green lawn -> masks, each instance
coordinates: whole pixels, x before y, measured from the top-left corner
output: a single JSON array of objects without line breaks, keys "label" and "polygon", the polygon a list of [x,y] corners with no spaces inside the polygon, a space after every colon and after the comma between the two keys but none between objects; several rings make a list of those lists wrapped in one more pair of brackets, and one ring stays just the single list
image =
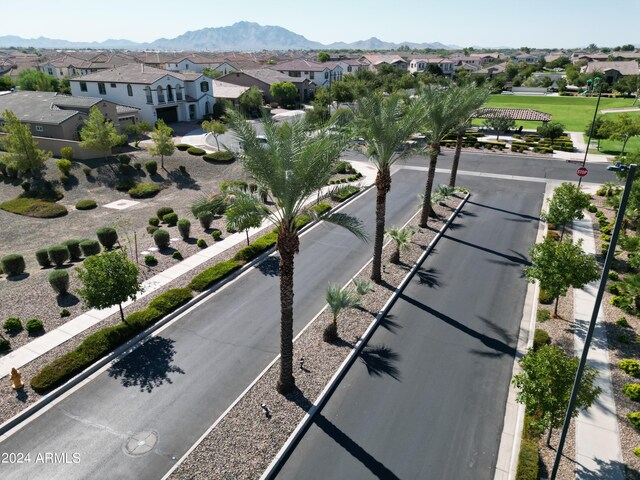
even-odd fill
[{"label": "green lawn", "polygon": [[[527,96],[505,95],[492,95],[485,106],[492,107],[519,108],[527,108],[551,114],[552,120],[563,123],[567,131],[584,131],[585,127],[592,121],[597,99],[596,98],[551,96]],[[599,110],[612,108],[629,107],[633,105],[634,99],[610,98],[601,98]],[[524,129],[534,129],[540,126],[540,122],[528,122],[516,121],[517,126],[523,125]],[[482,120],[476,119],[473,124],[482,124]],[[633,112],[632,115],[640,115],[640,112]]]},{"label": "green lawn", "polygon": [[[617,155],[621,153],[622,145],[622,141],[608,140],[600,140],[600,151],[596,150],[598,140],[592,140],[590,146],[590,152],[595,153],[601,153],[609,155]],[[640,137],[633,137],[626,143],[625,152],[630,153],[640,152]],[[586,134],[584,137],[586,144],[587,139]]]}]

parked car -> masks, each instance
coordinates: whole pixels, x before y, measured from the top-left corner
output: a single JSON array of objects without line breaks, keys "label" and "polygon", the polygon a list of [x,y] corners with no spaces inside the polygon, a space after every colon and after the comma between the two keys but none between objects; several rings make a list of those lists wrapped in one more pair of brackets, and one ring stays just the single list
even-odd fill
[{"label": "parked car", "polygon": [[607,170],[619,172],[620,171],[624,171],[627,169],[627,165],[623,164],[619,161],[607,166]]}]

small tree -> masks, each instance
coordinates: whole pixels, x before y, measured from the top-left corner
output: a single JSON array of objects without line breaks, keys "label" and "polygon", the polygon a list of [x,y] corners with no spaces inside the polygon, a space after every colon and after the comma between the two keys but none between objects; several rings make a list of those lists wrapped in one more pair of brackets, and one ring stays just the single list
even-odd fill
[{"label": "small tree", "polygon": [[[588,123],[585,127],[585,136],[591,134],[591,138],[598,140],[597,145],[597,150],[600,151],[600,140],[608,138],[608,134],[602,127],[605,119],[601,116],[597,116],[594,122]],[[592,128],[592,123],[593,123],[593,131]]]},{"label": "small tree", "polygon": [[531,284],[537,279],[540,283],[540,288],[548,293],[551,297],[556,299],[553,315],[557,316],[558,302],[558,297],[566,295],[569,287],[581,288],[588,283],[597,280],[599,275],[598,268],[594,257],[583,252],[581,240],[574,244],[570,241],[558,242],[547,237],[542,243],[535,244],[529,251],[532,265],[524,269],[525,276]]},{"label": "small tree", "polygon": [[106,251],[99,255],[94,255],[86,258],[82,266],[77,267],[77,275],[83,286],[77,292],[84,301],[87,307],[102,309],[118,304],[122,321],[125,322],[122,303],[128,300],[134,300],[143,289],[138,278],[138,267],[128,259],[126,254],[123,250]]},{"label": "small tree", "polygon": [[250,88],[241,95],[238,100],[240,106],[243,110],[246,113],[254,115],[259,112],[262,106],[264,101],[262,92],[255,86]]},{"label": "small tree", "polygon": [[294,84],[290,82],[276,82],[270,85],[270,93],[273,97],[278,98],[281,105],[286,102],[291,102],[296,100],[299,96],[298,90]]},{"label": "small tree", "polygon": [[324,52],[320,52],[319,54],[318,52],[317,58],[318,62],[324,63],[330,60],[330,56],[328,53]]},{"label": "small tree", "polygon": [[515,120],[510,117],[502,115],[497,115],[485,119],[484,124],[487,127],[495,131],[497,135],[496,140],[500,139],[499,138],[500,134],[515,126]]},{"label": "small tree", "polygon": [[90,108],[89,118],[85,120],[85,124],[80,133],[81,142],[80,147],[87,149],[94,149],[100,151],[105,152],[105,161],[111,152],[112,148],[126,141],[126,136],[118,134],[115,127],[111,121],[106,120],[104,116],[96,106]]},{"label": "small tree", "polygon": [[599,130],[607,138],[623,142],[621,154],[624,154],[627,143],[631,137],[640,135],[640,117],[628,115],[627,113],[623,113],[611,118],[606,117],[602,125]]},{"label": "small tree", "polygon": [[250,244],[248,230],[251,228],[256,228],[260,226],[263,220],[269,212],[267,208],[263,206],[253,209],[247,207],[251,205],[256,205],[257,199],[250,193],[239,191],[233,191],[235,198],[231,206],[227,208],[225,215],[227,219],[227,228],[246,233],[247,246]]},{"label": "small tree", "polygon": [[202,127],[203,131],[210,133],[214,136],[215,142],[216,140],[217,149],[220,150],[219,142],[218,140],[218,136],[223,134],[227,132],[227,128],[222,122],[215,120],[210,121],[206,120],[202,122]]},{"label": "small tree", "polygon": [[142,137],[148,133],[153,130],[153,126],[147,121],[143,120],[131,125],[126,127],[126,132],[136,136],[135,145],[137,147]]},{"label": "small tree", "polygon": [[220,77],[225,74],[223,72],[210,67],[205,67],[202,69],[202,73],[206,76],[212,79],[215,79]]},{"label": "small tree", "polygon": [[[559,347],[546,345],[536,351],[530,350],[520,361],[522,372],[514,376],[513,384],[519,391],[516,396],[516,402],[525,404],[527,413],[536,418],[540,416],[538,422],[544,427],[549,429],[547,441],[549,447],[553,429],[562,426],[564,417],[569,400],[579,361],[577,357],[569,357]],[[574,409],[571,413],[572,417],[576,417],[580,410],[589,408],[601,392],[601,388],[594,385],[598,374],[595,368],[587,366],[584,370]]]},{"label": "small tree", "polygon": [[565,127],[562,123],[554,121],[550,122],[547,122],[537,128],[537,133],[544,138],[547,138],[552,140],[560,137],[564,132]]},{"label": "small tree", "polygon": [[161,168],[164,168],[164,156],[169,156],[173,154],[175,150],[175,145],[172,138],[173,130],[165,124],[163,120],[158,120],[155,130],[151,134],[151,138],[155,144],[148,149],[153,156],[161,156]]},{"label": "small tree", "polygon": [[0,157],[3,164],[20,172],[26,172],[41,167],[44,163],[53,154],[37,148],[36,142],[33,139],[29,126],[21,124],[15,114],[9,110],[5,110],[2,115],[4,122],[4,127],[1,129],[7,134],[3,137],[0,137],[0,146],[8,153]]},{"label": "small tree", "polygon": [[553,224],[562,225],[562,231],[560,239],[562,241],[563,236],[566,224],[576,219],[582,219],[584,215],[582,211],[590,205],[590,195],[581,191],[577,185],[569,182],[565,182],[555,189],[549,205],[549,210],[544,216],[549,223]]}]

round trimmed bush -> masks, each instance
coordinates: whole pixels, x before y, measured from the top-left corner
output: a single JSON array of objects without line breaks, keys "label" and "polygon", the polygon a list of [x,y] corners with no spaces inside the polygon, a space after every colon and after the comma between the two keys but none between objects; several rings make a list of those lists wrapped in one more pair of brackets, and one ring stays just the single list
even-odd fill
[{"label": "round trimmed bush", "polygon": [[159,185],[153,182],[142,182],[138,183],[127,192],[133,198],[149,198],[154,196],[159,193],[161,189]]},{"label": "round trimmed bush", "polygon": [[229,163],[235,160],[234,155],[230,152],[222,151],[215,152],[203,155],[203,159],[207,161],[217,162],[222,163]]},{"label": "round trimmed bush", "polygon": [[183,260],[183,255],[178,251],[174,251],[172,255],[172,258],[176,260]]},{"label": "round trimmed bush", "polygon": [[57,160],[56,165],[59,170],[64,176],[68,176],[71,170],[72,166],[71,161],[66,159],[59,159],[61,160]]},{"label": "round trimmed bush", "polygon": [[69,273],[65,270],[53,270],[49,275],[48,279],[51,286],[56,293],[60,295],[63,295],[67,293],[69,288]]},{"label": "round trimmed bush", "polygon": [[52,263],[54,263],[57,267],[61,267],[65,262],[69,260],[70,256],[69,250],[66,245],[56,245],[49,247],[48,252],[49,257]]},{"label": "round trimmed bush", "polygon": [[144,163],[145,167],[145,168],[150,175],[153,175],[157,173],[157,162],[153,160],[149,160]]},{"label": "round trimmed bush", "polygon": [[91,199],[84,199],[86,200],[82,200],[78,201],[75,205],[76,210],[89,210],[93,209],[97,207],[97,204],[95,200]]},{"label": "round trimmed bush", "polygon": [[180,219],[177,224],[179,232],[183,240],[187,240],[189,238],[190,234],[191,223],[189,220],[185,219]]},{"label": "round trimmed bush", "polygon": [[203,238],[199,238],[196,243],[196,245],[200,248],[206,248],[207,246],[206,242]]},{"label": "round trimmed bush", "polygon": [[43,268],[47,268],[51,266],[51,262],[48,253],[48,249],[44,248],[46,249],[40,249],[35,252],[36,259],[39,265]]},{"label": "round trimmed bush", "polygon": [[175,226],[178,222],[178,215],[175,213],[168,213],[162,217],[163,222],[165,222],[169,227]]},{"label": "round trimmed bush", "polygon": [[82,253],[79,245],[81,241],[73,239],[62,242],[62,245],[66,246],[69,252],[71,261],[78,261],[82,258]]},{"label": "round trimmed bush", "polygon": [[185,151],[192,147],[191,145],[182,143],[181,144],[177,144],[176,147],[179,151]]},{"label": "round trimmed bush", "polygon": [[543,289],[540,289],[539,296],[539,303],[547,305],[552,303],[555,299]]},{"label": "round trimmed bush", "polygon": [[160,228],[152,225],[147,225],[146,229],[147,233],[152,234]]},{"label": "round trimmed bush", "polygon": [[0,352],[3,352],[11,349],[10,343],[9,340],[4,338],[0,337]]},{"label": "round trimmed bush", "polygon": [[111,250],[115,244],[118,240],[118,235],[115,229],[110,227],[102,227],[96,231],[96,234],[100,243],[108,250]]},{"label": "round trimmed bush", "polygon": [[154,255],[150,254],[146,255],[145,254],[144,261],[145,265],[149,266],[153,266],[157,265],[158,261]]},{"label": "round trimmed bush", "polygon": [[44,326],[42,321],[38,319],[31,319],[26,323],[25,328],[30,335],[33,334],[40,332],[44,329]]},{"label": "round trimmed bush", "polygon": [[202,212],[197,217],[202,228],[206,230],[209,229],[213,220],[213,214],[210,212]]},{"label": "round trimmed bush", "polygon": [[170,207],[160,207],[156,212],[156,214],[157,218],[162,219],[163,219],[164,215],[171,213],[174,213],[174,210]]},{"label": "round trimmed bush", "polygon": [[200,148],[196,147],[191,147],[187,149],[187,152],[191,155],[197,156],[201,156],[205,154],[207,152],[206,151]]},{"label": "round trimmed bush", "polygon": [[73,156],[74,152],[72,147],[62,147],[60,150],[60,155],[62,159],[69,160],[69,161],[73,159]]},{"label": "round trimmed bush", "polygon": [[23,330],[23,326],[19,318],[15,317],[7,318],[3,324],[4,330],[8,333],[13,334],[17,333]]},{"label": "round trimmed bush", "polygon": [[71,314],[69,310],[67,309],[62,309],[60,312],[60,317],[62,318],[69,317]]},{"label": "round trimmed bush", "polygon": [[160,219],[157,217],[151,217],[148,222],[150,226],[156,226],[156,227],[160,225]]},{"label": "round trimmed bush", "polygon": [[549,345],[551,343],[551,339],[548,333],[544,330],[540,329],[536,329],[534,332],[533,349],[535,352],[545,345]]},{"label": "round trimmed bush", "polygon": [[211,233],[211,235],[214,241],[217,241],[221,239],[222,234],[221,230],[217,229],[213,229],[213,230]]},{"label": "round trimmed bush", "polygon": [[101,250],[100,244],[97,240],[87,239],[82,241],[81,241],[79,245],[81,249],[83,256],[86,257],[99,254]]},{"label": "round trimmed bush", "polygon": [[25,270],[25,262],[23,256],[19,254],[12,254],[4,256],[0,260],[0,264],[2,267],[2,271],[9,276],[14,276],[22,274]]},{"label": "round trimmed bush", "polygon": [[169,232],[163,229],[157,229],[153,234],[153,238],[156,245],[159,249],[167,248],[170,243],[170,236]]}]

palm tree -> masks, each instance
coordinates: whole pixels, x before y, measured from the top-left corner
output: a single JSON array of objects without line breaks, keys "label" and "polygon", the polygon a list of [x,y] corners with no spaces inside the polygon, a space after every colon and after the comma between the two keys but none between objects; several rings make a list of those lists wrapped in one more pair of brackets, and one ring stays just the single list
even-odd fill
[{"label": "palm tree", "polygon": [[[281,353],[280,372],[277,388],[282,395],[291,392],[295,386],[293,374],[293,289],[294,257],[299,249],[299,235],[296,220],[304,210],[305,202],[320,188],[326,185],[332,174],[345,142],[334,136],[328,136],[323,129],[316,135],[308,135],[303,122],[285,122],[277,125],[271,118],[264,118],[264,134],[267,140],[266,145],[258,139],[255,130],[238,111],[230,110],[226,115],[230,127],[238,141],[242,151],[239,155],[245,169],[255,180],[259,187],[267,189],[276,206],[265,215],[277,226],[277,249],[280,255],[279,262],[281,318],[280,349]],[[345,214],[339,213],[320,217],[346,228],[363,240],[367,239],[360,221]],[[236,197],[234,208],[248,212],[264,210],[264,205],[249,195]]]},{"label": "palm tree", "polygon": [[446,89],[439,86],[428,86],[420,91],[419,96],[426,109],[425,127],[430,131],[431,142],[428,148],[428,154],[430,159],[420,221],[420,227],[426,227],[431,210],[431,194],[434,180],[438,154],[440,150],[440,142],[446,134],[458,125],[467,120],[476,107],[470,110],[468,97],[475,87],[450,85]]},{"label": "palm tree", "polygon": [[409,247],[412,238],[416,230],[409,228],[405,228],[401,229],[393,227],[386,231],[386,236],[394,242],[395,246],[395,250],[392,254],[390,258],[391,263],[395,263],[396,264],[400,262],[400,255],[402,251],[406,251]]},{"label": "palm tree", "polygon": [[391,187],[391,178],[390,169],[392,165],[402,158],[410,154],[410,149],[403,148],[407,140],[415,133],[423,122],[424,108],[421,102],[404,100],[399,94],[393,94],[385,98],[380,92],[357,99],[355,111],[351,120],[353,136],[364,139],[363,150],[377,170],[376,184],[376,221],[374,239],[374,247],[371,278],[376,284],[381,281],[382,252],[385,227],[386,197]]},{"label": "palm tree", "polygon": [[462,145],[465,131],[470,125],[471,117],[475,111],[483,105],[488,98],[490,93],[487,89],[478,87],[469,86],[460,88],[463,102],[460,107],[460,119],[458,124],[454,127],[456,132],[456,145],[450,177],[449,186],[454,187],[455,185]]},{"label": "palm tree", "polygon": [[360,298],[353,290],[343,290],[337,285],[333,284],[329,284],[326,291],[326,299],[333,316],[333,328],[336,333],[337,331],[337,319],[339,314],[344,310],[356,307],[360,305]]}]

